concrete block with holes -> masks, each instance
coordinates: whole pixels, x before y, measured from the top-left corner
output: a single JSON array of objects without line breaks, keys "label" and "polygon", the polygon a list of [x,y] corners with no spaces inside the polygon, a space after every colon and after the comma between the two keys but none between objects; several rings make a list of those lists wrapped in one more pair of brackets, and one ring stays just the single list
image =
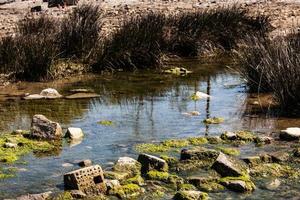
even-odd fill
[{"label": "concrete block with holes", "polygon": [[64,175],[64,185],[66,190],[79,190],[85,193],[86,194],[102,194],[106,192],[106,186],[104,180],[103,172],[101,167],[98,165],[94,165],[92,166],[83,168],[73,171],[70,172]]}]

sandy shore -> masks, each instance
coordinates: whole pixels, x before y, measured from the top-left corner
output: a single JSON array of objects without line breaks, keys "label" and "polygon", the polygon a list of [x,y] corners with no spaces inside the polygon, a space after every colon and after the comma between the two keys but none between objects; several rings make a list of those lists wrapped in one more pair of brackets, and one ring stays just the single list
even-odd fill
[{"label": "sandy shore", "polygon": [[[237,1],[227,0],[97,0],[81,0],[78,4],[89,3],[100,5],[103,10],[106,20],[106,28],[111,29],[117,27],[120,20],[126,18],[131,15],[143,13],[147,11],[161,11],[167,13],[175,13],[210,8],[215,8],[219,6],[228,6],[237,4]],[[238,4],[247,9],[249,9],[250,14],[255,14],[260,13],[265,15],[269,15],[273,26],[277,29],[272,33],[276,35],[288,32],[299,25],[300,17],[300,0],[239,0]],[[14,2],[0,5],[0,37],[13,33],[16,22],[20,19],[29,14],[38,15],[45,13],[58,18],[62,17],[71,11],[74,6],[71,6],[64,9],[54,8],[48,8],[47,3],[43,3],[42,0],[17,0]],[[43,11],[39,13],[30,13],[30,8],[41,4]],[[0,0],[0,4],[4,2],[10,0]]]}]

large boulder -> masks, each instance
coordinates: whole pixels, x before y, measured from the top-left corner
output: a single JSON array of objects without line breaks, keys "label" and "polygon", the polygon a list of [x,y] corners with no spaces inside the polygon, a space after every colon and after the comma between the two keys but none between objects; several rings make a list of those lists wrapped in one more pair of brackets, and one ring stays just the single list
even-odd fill
[{"label": "large boulder", "polygon": [[57,139],[61,137],[62,135],[62,129],[59,123],[55,122],[52,121],[48,119],[43,115],[34,115],[32,119],[31,127],[31,131],[30,136],[34,138],[41,139]]},{"label": "large boulder", "polygon": [[248,173],[245,167],[239,161],[232,158],[227,157],[225,154],[221,153],[220,153],[218,157],[212,166],[212,168],[216,171],[223,177],[229,176],[234,177],[242,176]]},{"label": "large boulder", "polygon": [[150,171],[151,170],[164,171],[168,171],[168,165],[166,161],[158,157],[147,154],[140,154],[138,158],[138,160],[141,164],[142,165],[141,170],[142,173],[144,174]]},{"label": "large boulder", "polygon": [[292,128],[288,128],[284,130],[281,130],[280,134],[279,136],[281,140],[290,141],[295,140],[299,140],[300,138],[300,128],[296,127],[290,127]]},{"label": "large boulder", "polygon": [[83,138],[84,134],[81,128],[69,127],[67,130],[66,135],[65,133],[65,137],[73,140],[78,140]]},{"label": "large boulder", "polygon": [[181,190],[183,191],[178,191],[173,198],[173,200],[204,200],[208,199],[208,194],[203,192],[191,190]]}]

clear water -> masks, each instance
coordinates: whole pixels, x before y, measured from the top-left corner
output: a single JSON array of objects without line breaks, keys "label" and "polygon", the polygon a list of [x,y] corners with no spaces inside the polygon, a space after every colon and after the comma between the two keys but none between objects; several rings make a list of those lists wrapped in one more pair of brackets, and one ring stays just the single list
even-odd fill
[{"label": "clear water", "polygon": [[[75,100],[67,100],[63,99],[26,101],[18,100],[4,100],[0,102],[0,128],[2,132],[17,129],[29,129],[31,118],[34,114],[43,114],[53,120],[61,123],[64,128],[71,127],[81,127],[85,133],[85,138],[79,145],[70,145],[64,140],[60,151],[47,156],[29,155],[22,158],[27,164],[14,164],[21,170],[15,178],[0,180],[0,198],[10,198],[29,193],[38,193],[48,191],[56,192],[63,189],[63,174],[77,168],[76,164],[72,167],[63,167],[63,163],[76,163],[76,160],[91,159],[94,163],[98,163],[105,168],[110,166],[119,156],[131,156],[136,158],[137,154],[133,148],[136,143],[156,141],[173,138],[181,138],[193,136],[219,135],[226,130],[238,130],[243,129],[270,132],[293,125],[299,125],[299,119],[286,120],[267,117],[247,116],[243,114],[247,106],[247,95],[239,76],[225,69],[226,62],[204,64],[194,60],[188,60],[173,63],[191,69],[194,73],[184,77],[180,77],[148,71],[129,73],[122,72],[112,75],[107,75],[79,78],[75,81],[71,81],[35,84],[31,83],[21,83],[10,90],[2,90],[0,96],[5,97],[9,93],[28,92],[33,93],[47,87],[56,87],[61,94],[67,94],[70,89],[79,88],[87,88],[92,89],[101,96],[95,99]],[[257,182],[258,189],[250,195],[242,195],[230,192],[210,194],[213,199],[263,199],[299,197],[300,183],[284,183],[275,191],[262,190]],[[260,151],[267,151],[276,148],[281,148],[280,145],[259,149],[251,145],[243,147],[242,155],[253,155]],[[194,91],[200,91],[208,93],[213,97],[209,100],[204,99],[197,102],[191,101],[189,97]],[[214,116],[225,118],[225,123],[218,125],[206,125],[202,123],[203,119]],[[96,123],[101,120],[110,120],[114,122],[115,126],[103,126]],[[201,115],[190,117],[182,114],[194,110],[200,111]]]}]

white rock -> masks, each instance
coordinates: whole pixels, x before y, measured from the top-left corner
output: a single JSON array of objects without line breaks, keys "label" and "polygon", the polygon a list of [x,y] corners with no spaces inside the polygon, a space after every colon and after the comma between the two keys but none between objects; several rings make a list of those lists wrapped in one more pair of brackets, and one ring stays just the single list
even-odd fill
[{"label": "white rock", "polygon": [[4,144],[4,147],[7,148],[17,148],[17,144],[13,143],[10,143],[8,142]]},{"label": "white rock", "polygon": [[81,128],[79,128],[69,127],[67,130],[66,135],[65,133],[65,137],[69,138],[73,140],[77,140],[83,138],[84,134]]},{"label": "white rock", "polygon": [[52,88],[48,88],[43,90],[42,90],[40,94],[40,95],[45,97],[46,98],[60,98],[63,96],[59,94],[58,91]]},{"label": "white rock", "polygon": [[199,100],[201,98],[210,98],[211,96],[205,93],[197,91],[195,94],[198,98],[199,96]]},{"label": "white rock", "polygon": [[283,140],[299,140],[300,138],[300,128],[296,127],[291,127],[284,130],[281,130],[280,134],[280,138]]}]

